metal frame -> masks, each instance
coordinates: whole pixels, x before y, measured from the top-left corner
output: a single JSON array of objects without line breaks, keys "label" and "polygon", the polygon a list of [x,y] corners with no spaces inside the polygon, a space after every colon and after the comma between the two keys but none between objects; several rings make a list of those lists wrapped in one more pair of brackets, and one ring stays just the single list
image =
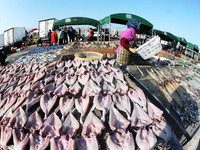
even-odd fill
[{"label": "metal frame", "polygon": [[125,74],[135,83],[136,83],[137,86],[142,89],[145,94],[150,100],[151,98],[151,102],[155,104],[162,110],[163,110],[164,113],[163,114],[164,117],[169,119],[168,121],[169,123],[179,127],[181,132],[181,133],[187,138],[183,140],[181,144],[183,146],[187,144],[192,138],[198,130],[200,128],[200,124],[197,128],[193,133],[191,136],[190,136],[180,123],[170,112],[154,94],[148,89],[136,78],[129,72],[124,68],[120,66],[120,65],[116,63],[116,66]]}]

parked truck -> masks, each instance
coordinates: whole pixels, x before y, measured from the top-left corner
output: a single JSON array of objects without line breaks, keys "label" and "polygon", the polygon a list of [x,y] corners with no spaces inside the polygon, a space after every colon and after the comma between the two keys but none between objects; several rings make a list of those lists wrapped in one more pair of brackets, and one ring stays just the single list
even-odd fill
[{"label": "parked truck", "polygon": [[14,27],[12,28],[11,28],[7,30],[4,31],[4,44],[5,46],[9,45],[13,46],[17,46],[17,47],[21,45],[24,37],[26,37],[26,31],[25,27]]},{"label": "parked truck", "polygon": [[58,19],[52,18],[50,19],[40,20],[38,24],[39,32],[39,37],[44,38],[46,38],[48,35],[49,29],[53,30],[52,29],[53,25],[57,20]]},{"label": "parked truck", "polygon": [[2,34],[0,34],[0,46],[1,48],[4,44],[4,35]]}]

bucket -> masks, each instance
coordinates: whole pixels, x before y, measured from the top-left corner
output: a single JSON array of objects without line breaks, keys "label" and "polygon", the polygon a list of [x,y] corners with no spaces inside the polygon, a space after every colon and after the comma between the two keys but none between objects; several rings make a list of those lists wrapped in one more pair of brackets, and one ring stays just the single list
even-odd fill
[{"label": "bucket", "polygon": [[74,55],[76,60],[99,60],[103,58],[103,54],[97,52],[85,51],[83,52],[79,52],[75,54]]}]

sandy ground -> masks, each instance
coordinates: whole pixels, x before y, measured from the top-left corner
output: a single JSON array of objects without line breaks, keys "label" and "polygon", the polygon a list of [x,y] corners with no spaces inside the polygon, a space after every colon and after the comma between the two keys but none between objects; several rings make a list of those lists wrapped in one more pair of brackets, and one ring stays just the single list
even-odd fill
[{"label": "sandy ground", "polygon": [[18,52],[12,53],[7,55],[6,62],[5,61],[6,65],[10,65],[11,64],[22,56],[26,54],[37,47],[37,45],[29,45],[31,46],[26,46],[26,49],[22,50]]}]

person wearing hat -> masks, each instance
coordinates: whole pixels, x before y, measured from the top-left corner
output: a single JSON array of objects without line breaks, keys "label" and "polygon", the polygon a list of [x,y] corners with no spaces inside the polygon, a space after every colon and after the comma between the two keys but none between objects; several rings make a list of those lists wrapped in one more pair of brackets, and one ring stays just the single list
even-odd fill
[{"label": "person wearing hat", "polygon": [[126,25],[127,25],[128,28],[124,31],[123,32],[121,35],[120,43],[119,46],[116,51],[117,55],[117,62],[119,65],[126,66],[129,62],[129,58],[131,54],[131,53],[135,53],[135,49],[134,48],[136,45],[136,35],[135,30],[139,30],[140,26],[140,22],[139,21],[135,19],[132,19],[128,21]]}]

